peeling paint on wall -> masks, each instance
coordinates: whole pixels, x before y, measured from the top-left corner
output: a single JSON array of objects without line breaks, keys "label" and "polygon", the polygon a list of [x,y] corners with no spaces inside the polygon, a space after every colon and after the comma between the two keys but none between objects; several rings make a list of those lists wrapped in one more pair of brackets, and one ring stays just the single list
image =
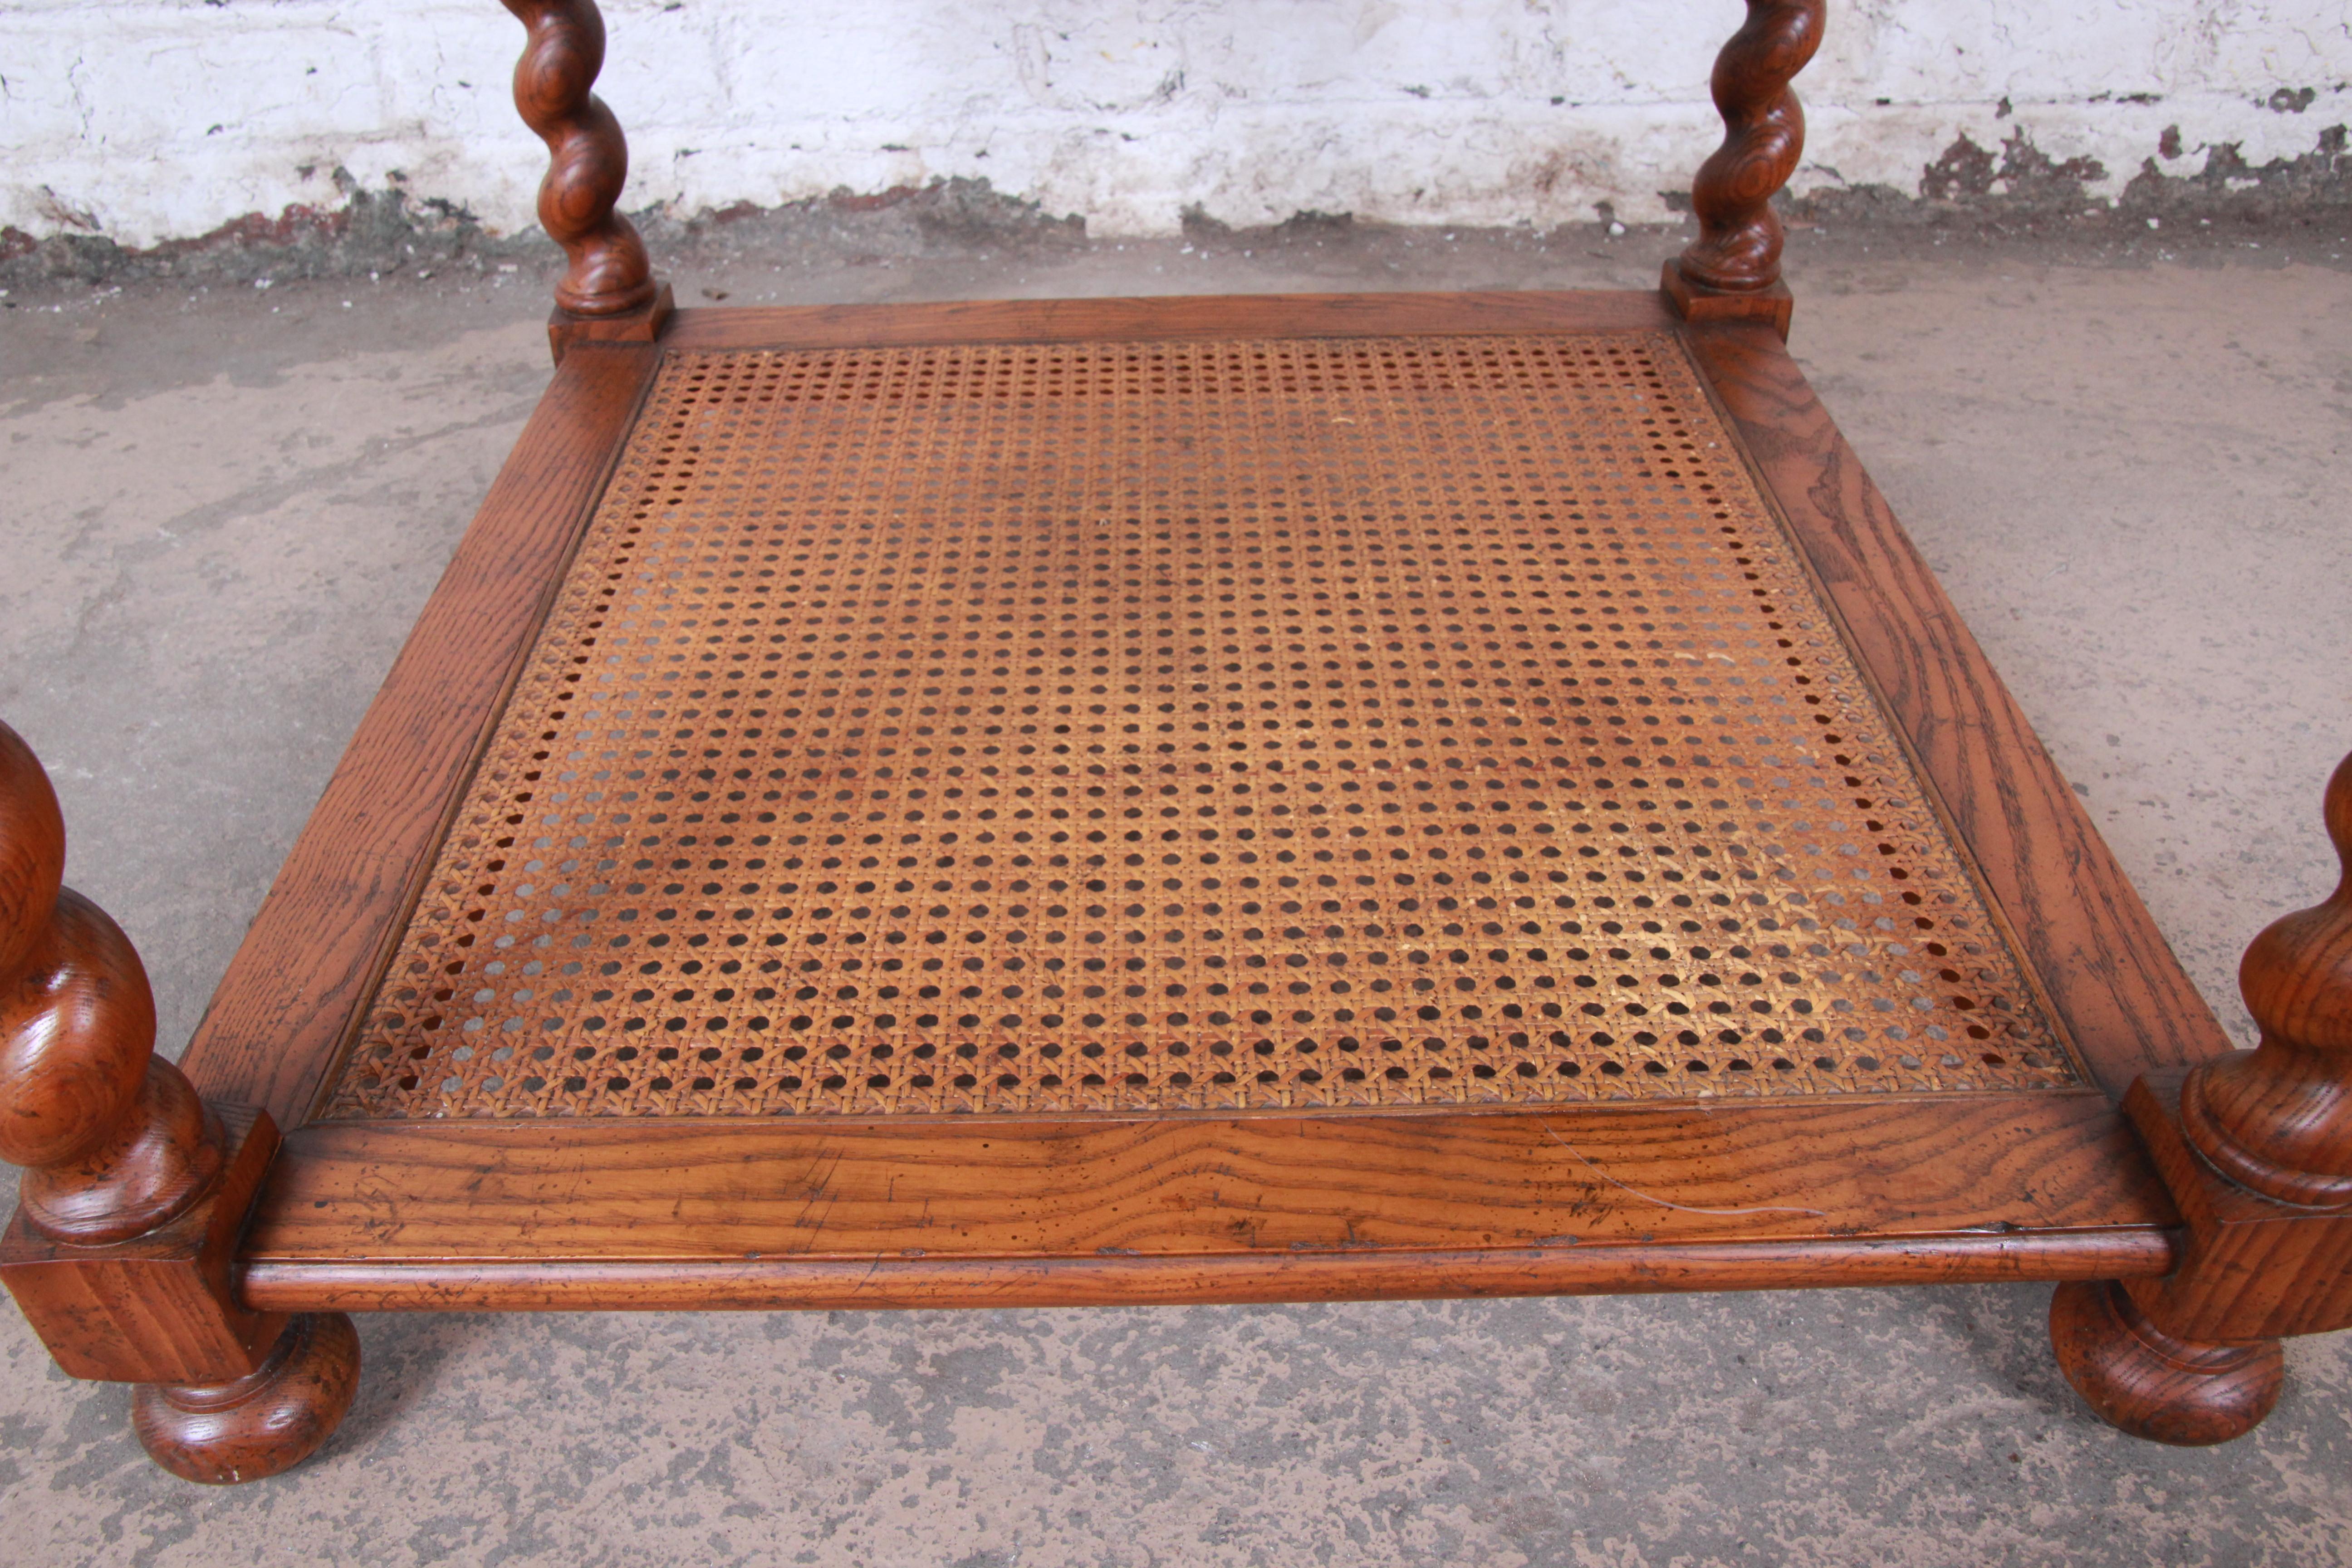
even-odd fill
[{"label": "peeling paint on wall", "polygon": [[[975,181],[1104,235],[1173,233],[1185,220],[1256,227],[1317,211],[1372,222],[1507,225],[1664,218],[1720,132],[1705,86],[1713,54],[1741,12],[1728,0],[806,0],[786,8],[741,0],[607,0],[611,55],[601,89],[630,132],[635,166],[625,205],[688,215]],[[492,0],[425,0],[395,9],[342,0],[0,0],[0,222],[15,248],[58,236],[141,248],[215,234],[257,214],[341,213],[354,189],[415,212],[457,213],[491,237],[528,227],[542,152],[511,115],[506,80],[521,33]],[[2292,189],[2297,201],[2343,200],[2343,126],[2352,120],[2352,0],[2115,0],[2076,12],[2019,0],[1835,4],[1826,47],[1801,82],[1812,133],[1792,195],[1822,215],[2205,200]]]},{"label": "peeling paint on wall", "polygon": [[2192,165],[2177,125],[2165,128],[2155,153],[2140,160],[2137,171],[2121,182],[2093,157],[2053,160],[2021,126],[1993,151],[1979,145],[1964,132],[1921,171],[1915,194],[1871,184],[1820,187],[1784,202],[1791,216],[1813,222],[1923,225],[1958,221],[2041,222],[2087,215],[2269,223],[2304,220],[2325,215],[2352,216],[2352,153],[2345,124],[2320,129],[2308,151],[2250,163],[2238,143],[2208,144]]}]

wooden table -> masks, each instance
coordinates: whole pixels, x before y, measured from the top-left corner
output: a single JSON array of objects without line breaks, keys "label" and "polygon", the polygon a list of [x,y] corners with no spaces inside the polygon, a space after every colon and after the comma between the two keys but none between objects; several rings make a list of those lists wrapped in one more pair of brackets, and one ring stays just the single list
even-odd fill
[{"label": "wooden table", "polygon": [[[66,1371],[139,1384],[137,1426],[158,1461],[194,1480],[247,1480],[295,1464],[334,1428],[358,1377],[349,1310],[790,1308],[1285,1300],[2053,1279],[2058,1355],[2095,1410],[2142,1436],[2210,1443],[2250,1429],[2278,1394],[2281,1337],[2347,1322],[2352,894],[2272,928],[2247,960],[2263,1049],[2234,1057],[2066,785],[1781,345],[1790,318],[1769,198],[1794,166],[1802,124],[1787,85],[1820,37],[1814,0],[1757,0],[1716,75],[1730,132],[1696,185],[1704,233],[1654,293],[1316,296],[675,312],[614,203],[625,153],[590,86],[603,48],[593,5],[509,1],[532,29],[517,100],[556,153],[541,214],[572,255],[551,329],[558,374],[296,846],[178,1070],[152,1056],[153,1009],[130,944],[60,880],[63,831],[39,764],[0,729],[0,1152],[29,1167],[0,1272]],[[2352,850],[2352,765],[2330,790],[2330,828]]]}]

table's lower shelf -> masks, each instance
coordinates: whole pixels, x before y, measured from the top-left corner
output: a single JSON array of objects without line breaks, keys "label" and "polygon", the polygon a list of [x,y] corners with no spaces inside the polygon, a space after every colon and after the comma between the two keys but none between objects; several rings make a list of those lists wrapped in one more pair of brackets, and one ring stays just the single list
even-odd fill
[{"label": "table's lower shelf", "polygon": [[293,1131],[240,1254],[245,1298],[267,1309],[806,1306],[1275,1299],[2149,1276],[2171,1267],[2177,1216],[2111,1099],[2137,1073],[2212,1055],[2220,1037],[2053,768],[1769,330],[1688,327],[1640,294],[1117,300],[679,314],[655,344],[575,345],[274,890],[187,1059],[208,1095],[266,1107]]}]

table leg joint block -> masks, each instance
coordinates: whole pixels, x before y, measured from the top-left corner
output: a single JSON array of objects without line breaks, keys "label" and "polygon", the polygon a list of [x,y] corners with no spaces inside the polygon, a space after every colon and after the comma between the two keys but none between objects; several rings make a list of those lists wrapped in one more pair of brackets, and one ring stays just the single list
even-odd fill
[{"label": "table leg joint block", "polygon": [[1715,289],[1693,282],[1683,274],[1678,260],[1670,258],[1664,265],[1660,289],[1670,306],[1681,319],[1695,325],[1731,322],[1760,322],[1771,326],[1781,341],[1787,342],[1792,319],[1793,297],[1785,283],[1777,281],[1762,289],[1737,291]]},{"label": "table leg joint block", "polygon": [[2129,1281],[2125,1288],[2149,1320],[2182,1339],[2234,1344],[2352,1327],[2352,1209],[2326,1209],[2287,1204],[2251,1191],[2215,1168],[2191,1143],[2180,1115],[2182,1073],[2144,1075],[2127,1093],[2124,1108],[2183,1215],[2185,1226],[2179,1268],[2164,1278]]},{"label": "table leg joint block", "polygon": [[603,316],[582,314],[559,307],[550,314],[548,327],[551,354],[559,365],[571,346],[585,343],[646,343],[658,340],[675,308],[673,289],[667,281],[657,281],[651,300],[635,309]]},{"label": "table leg joint block", "polygon": [[287,1323],[284,1313],[248,1310],[236,1298],[236,1251],[255,1198],[281,1140],[268,1112],[244,1107],[215,1107],[228,1135],[228,1154],[215,1189],[171,1222],[127,1241],[94,1247],[71,1246],[42,1236],[19,1211],[0,1239],[0,1277],[62,1370],[78,1378],[135,1383],[211,1384],[240,1378],[261,1365]]}]

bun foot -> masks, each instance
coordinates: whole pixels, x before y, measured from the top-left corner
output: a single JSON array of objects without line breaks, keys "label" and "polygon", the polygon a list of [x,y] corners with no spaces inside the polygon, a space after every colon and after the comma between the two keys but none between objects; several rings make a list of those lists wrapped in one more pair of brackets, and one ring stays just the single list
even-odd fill
[{"label": "bun foot", "polygon": [[2148,1321],[2120,1282],[2068,1282],[2058,1287],[2051,1306],[2050,1325],[2058,1363],[2072,1385],[2099,1416],[2132,1436],[2176,1446],[2209,1446],[2234,1439],[2252,1430],[2272,1412],[2284,1384],[2284,1357],[2277,1340],[2239,1344],[2209,1344],[2178,1339]]},{"label": "bun foot", "polygon": [[209,1485],[236,1484],[279,1474],[311,1456],[335,1431],[353,1401],[360,1367],[360,1346],[351,1320],[341,1313],[303,1314],[291,1319],[263,1365],[234,1382],[212,1386],[139,1385],[133,1394],[133,1425],[143,1448],[159,1466],[185,1480]]}]

